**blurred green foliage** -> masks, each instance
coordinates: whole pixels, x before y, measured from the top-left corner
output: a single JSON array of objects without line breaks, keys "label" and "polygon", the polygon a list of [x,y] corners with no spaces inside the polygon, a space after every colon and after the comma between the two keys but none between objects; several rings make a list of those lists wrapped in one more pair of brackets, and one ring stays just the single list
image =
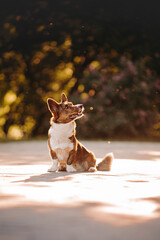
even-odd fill
[{"label": "blurred green foliage", "polygon": [[153,136],[160,137],[160,50],[153,36],[143,28],[143,33],[135,30],[133,25],[129,21],[128,28],[121,23],[117,23],[101,5],[92,13],[88,12],[90,5],[81,1],[35,1],[16,2],[18,7],[11,6],[1,16],[0,26],[2,30],[0,36],[0,139],[17,139],[47,135],[50,114],[47,109],[46,101],[49,96],[59,101],[62,91],[69,95],[69,99],[77,103],[84,103],[86,110],[85,118],[78,121],[79,136],[83,138],[101,138],[148,137]]},{"label": "blurred green foliage", "polygon": [[158,90],[160,90],[160,81],[156,73],[149,68],[151,59],[147,56],[132,62],[130,58],[120,55],[114,50],[107,54],[99,56],[97,60],[90,63],[84,71],[84,74],[81,83],[78,87],[79,91],[83,90],[80,96],[85,105],[89,108],[89,112],[84,120],[80,122],[81,126],[81,132],[82,136],[88,137],[88,133],[92,137],[96,136],[100,138],[110,137],[116,137],[120,139],[127,136],[141,137],[155,135],[159,136],[159,124],[153,125],[158,120],[159,114],[159,99],[160,101]]}]

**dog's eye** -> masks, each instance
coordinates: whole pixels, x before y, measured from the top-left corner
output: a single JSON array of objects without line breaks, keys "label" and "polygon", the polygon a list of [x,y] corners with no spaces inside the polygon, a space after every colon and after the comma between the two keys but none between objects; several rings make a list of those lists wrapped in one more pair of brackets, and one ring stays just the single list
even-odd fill
[{"label": "dog's eye", "polygon": [[65,105],[65,109],[68,109],[68,105]]}]

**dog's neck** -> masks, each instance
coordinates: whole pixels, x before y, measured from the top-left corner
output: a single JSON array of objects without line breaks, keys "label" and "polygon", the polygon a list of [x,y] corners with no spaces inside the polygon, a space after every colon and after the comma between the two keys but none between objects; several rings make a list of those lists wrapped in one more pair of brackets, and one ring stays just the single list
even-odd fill
[{"label": "dog's neck", "polygon": [[76,129],[76,125],[75,121],[72,121],[68,123],[55,123],[53,120],[51,123],[50,134],[52,131],[52,134],[57,135],[63,135],[67,137],[69,137],[73,135],[74,133],[75,127]]}]

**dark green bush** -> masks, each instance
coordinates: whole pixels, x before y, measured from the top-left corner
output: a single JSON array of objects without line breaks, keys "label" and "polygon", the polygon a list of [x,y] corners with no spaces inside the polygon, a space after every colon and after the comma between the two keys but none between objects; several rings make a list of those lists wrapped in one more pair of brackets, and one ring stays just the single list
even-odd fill
[{"label": "dark green bush", "polygon": [[80,96],[86,107],[86,118],[80,122],[80,136],[85,137],[95,137],[104,138],[113,137],[117,138],[130,137],[142,137],[154,135],[158,135],[159,129],[158,127],[153,129],[155,123],[158,119],[158,111],[160,83],[160,79],[156,76],[155,72],[150,69],[151,58],[147,56],[140,59],[134,62],[126,56],[120,56],[114,51],[114,57],[106,55],[99,56],[97,60],[90,63],[84,71],[83,77],[81,80],[81,85],[78,89],[83,91]]}]

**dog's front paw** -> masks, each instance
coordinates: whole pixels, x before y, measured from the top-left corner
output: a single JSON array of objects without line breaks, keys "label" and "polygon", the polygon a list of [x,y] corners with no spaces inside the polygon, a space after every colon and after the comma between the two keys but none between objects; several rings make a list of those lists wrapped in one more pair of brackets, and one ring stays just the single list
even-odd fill
[{"label": "dog's front paw", "polygon": [[68,172],[76,172],[77,170],[71,165],[67,165],[66,170]]},{"label": "dog's front paw", "polygon": [[53,166],[51,166],[48,170],[48,172],[56,172],[57,171],[57,167]]},{"label": "dog's front paw", "polygon": [[59,160],[55,159],[52,161],[52,165],[48,170],[48,172],[56,172],[58,168],[58,161]]},{"label": "dog's front paw", "polygon": [[56,172],[57,170],[57,168],[51,167],[48,169],[48,172]]}]

